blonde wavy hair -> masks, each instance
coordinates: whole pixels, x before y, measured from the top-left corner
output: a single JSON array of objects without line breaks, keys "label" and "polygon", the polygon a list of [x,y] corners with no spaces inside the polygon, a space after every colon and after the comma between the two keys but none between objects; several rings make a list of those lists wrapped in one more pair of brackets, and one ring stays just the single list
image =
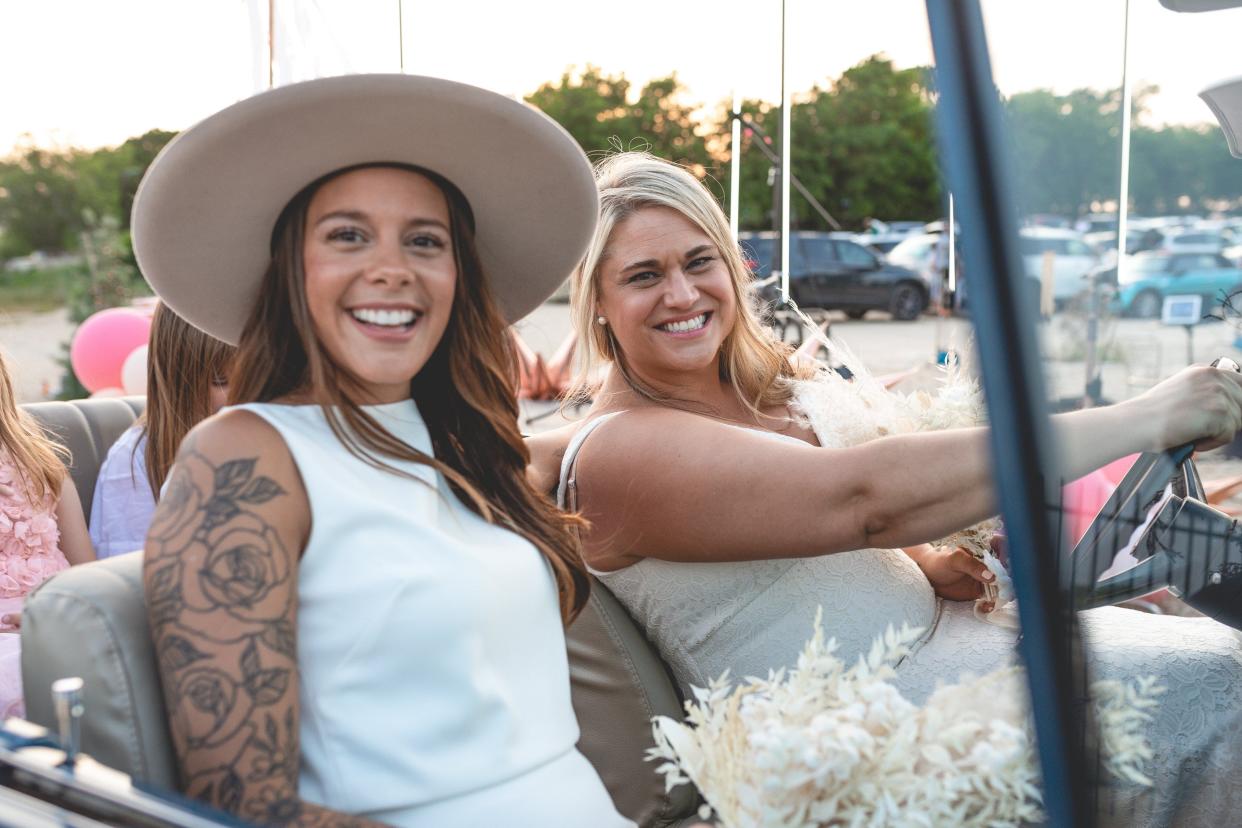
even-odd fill
[{"label": "blonde wavy hair", "polygon": [[20,484],[26,497],[37,504],[47,498],[57,502],[72,459],[69,450],[50,437],[32,416],[18,407],[5,354],[0,351],[0,454],[7,453],[20,478]]},{"label": "blonde wavy hair", "polygon": [[728,219],[711,193],[686,169],[645,152],[621,152],[596,164],[595,177],[600,196],[600,217],[593,238],[580,265],[571,277],[571,320],[580,344],[579,366],[566,399],[581,402],[591,395],[590,377],[601,364],[613,363],[634,392],[664,405],[677,402],[645,385],[633,374],[609,326],[594,324],[599,293],[599,269],[610,254],[608,246],[616,226],[643,208],[664,207],[676,210],[702,230],[714,244],[728,270],[737,308],[734,326],[722,342],[719,362],[721,379],[731,384],[744,406],[760,417],[764,407],[787,403],[792,395],[792,380],[810,378],[813,368],[791,362],[792,349],[775,338],[761,322],[755,282],[730,231]]}]

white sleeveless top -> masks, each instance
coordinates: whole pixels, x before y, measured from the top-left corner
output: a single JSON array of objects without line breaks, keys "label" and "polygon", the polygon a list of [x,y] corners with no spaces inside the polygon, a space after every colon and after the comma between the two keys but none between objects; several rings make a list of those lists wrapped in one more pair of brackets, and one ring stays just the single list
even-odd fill
[{"label": "white sleeveless top", "polygon": [[[817,608],[822,606],[825,635],[837,639],[839,656],[851,664],[888,625],[907,623],[931,633],[939,613],[939,602],[922,571],[903,551],[894,549],[866,549],[814,557],[726,562],[675,562],[646,558],[616,571],[592,571],[623,604],[665,658],[689,699],[689,686],[705,687],[727,669],[735,681],[748,676],[766,677],[771,670],[792,665],[811,634]],[[573,437],[563,457],[557,503],[563,507],[575,485],[574,464],[581,445],[593,430],[621,411],[588,421]],[[753,429],[776,440],[797,440],[791,436]]]},{"label": "white sleeveless top", "polygon": [[[398,826],[497,825],[544,827],[554,825],[626,826],[592,767],[575,748],[579,733],[571,704],[566,648],[554,579],[542,555],[527,540],[474,514],[455,497],[443,476],[426,465],[386,460],[419,478],[417,482],[371,467],[349,453],[333,434],[318,405],[247,404],[235,407],[261,416],[281,434],[302,476],[312,515],[312,531],[299,565],[297,631],[301,716],[300,796],[308,801]],[[432,456],[431,439],[413,400],[366,408],[386,429],[412,447]]]}]

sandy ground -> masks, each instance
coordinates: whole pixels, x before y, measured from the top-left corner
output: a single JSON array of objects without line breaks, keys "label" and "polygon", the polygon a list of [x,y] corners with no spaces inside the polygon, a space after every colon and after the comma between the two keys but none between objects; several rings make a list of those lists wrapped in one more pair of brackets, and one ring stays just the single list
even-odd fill
[{"label": "sandy ground", "polygon": [[44,313],[10,313],[0,310],[0,348],[4,351],[12,370],[16,396],[19,403],[40,401],[56,395],[64,369],[58,361],[63,352],[62,347],[69,339],[75,327],[69,320],[67,309],[62,309]]}]

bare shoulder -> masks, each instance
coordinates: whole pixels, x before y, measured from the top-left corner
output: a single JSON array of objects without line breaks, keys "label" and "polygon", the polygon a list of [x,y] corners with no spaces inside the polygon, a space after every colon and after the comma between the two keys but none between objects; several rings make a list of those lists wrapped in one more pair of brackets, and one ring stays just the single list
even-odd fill
[{"label": "bare shoulder", "polygon": [[666,456],[674,450],[679,454],[699,446],[724,446],[739,438],[745,443],[749,431],[697,414],[667,407],[651,406],[626,411],[598,429],[583,445],[578,457],[588,457],[595,460],[619,461],[641,465],[651,462],[653,456]]},{"label": "bare shoulder", "polygon": [[244,514],[259,519],[274,529],[295,557],[309,534],[310,520],[308,499],[298,469],[280,433],[262,417],[244,410],[232,410],[212,416],[195,426],[183,440],[157,506],[147,544],[148,554],[156,552],[152,544],[160,535],[153,527],[166,521],[192,520],[204,531],[225,525]]},{"label": "bare shoulder", "polygon": [[182,443],[182,451],[189,450],[211,456],[217,456],[247,451],[261,453],[268,461],[282,457],[293,460],[278,430],[262,417],[250,411],[233,409],[216,414],[202,421],[191,430]]},{"label": "bare shoulder", "polygon": [[560,466],[569,443],[580,424],[576,423],[527,436],[525,441],[530,454],[530,464],[528,468],[528,478],[533,486],[540,492],[553,492],[559,480]]}]

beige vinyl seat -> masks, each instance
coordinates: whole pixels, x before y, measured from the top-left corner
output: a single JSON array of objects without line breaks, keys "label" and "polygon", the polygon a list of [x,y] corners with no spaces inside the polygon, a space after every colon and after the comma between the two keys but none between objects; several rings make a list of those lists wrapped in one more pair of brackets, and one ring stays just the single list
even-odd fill
[{"label": "beige vinyl seat", "polygon": [[[51,728],[56,723],[48,689],[54,679],[77,674],[85,680],[82,748],[93,757],[147,784],[180,789],[146,617],[141,577],[140,552],[71,568],[46,581],[29,597],[23,613],[22,664],[28,719]],[[643,827],[681,826],[694,822],[698,801],[693,790],[685,785],[665,794],[663,782],[643,756],[652,743],[650,720],[655,715],[681,716],[681,700],[667,668],[617,600],[596,583],[588,606],[568,632],[573,700],[581,728],[580,749],[596,767],[619,809]],[[25,408],[73,452],[72,474],[88,517],[98,471],[110,445],[142,411],[141,398],[30,404]]]}]

